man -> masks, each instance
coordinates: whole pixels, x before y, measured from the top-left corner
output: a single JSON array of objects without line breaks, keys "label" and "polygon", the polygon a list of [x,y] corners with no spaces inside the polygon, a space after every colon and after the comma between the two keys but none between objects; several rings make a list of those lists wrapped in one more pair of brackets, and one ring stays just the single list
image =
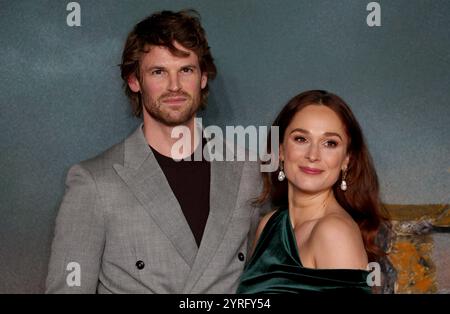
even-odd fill
[{"label": "man", "polygon": [[[172,147],[179,138],[172,138],[172,131],[178,127],[187,127],[192,135],[197,130],[194,119],[198,110],[205,106],[208,89],[208,80],[214,78],[216,71],[204,32],[197,17],[190,11],[172,12],[164,11],[156,13],[137,24],[127,39],[122,57],[121,72],[127,94],[130,98],[134,114],[143,117],[143,124],[126,139],[98,156],[74,166],[68,171],[65,194],[57,218],[46,286],[47,293],[234,293],[246,259],[260,214],[260,209],[251,205],[251,200],[260,193],[259,165],[254,162],[241,162],[207,161],[206,157],[199,161],[173,161]],[[208,152],[208,143],[193,137],[178,157],[183,158],[194,156],[198,150]]]}]

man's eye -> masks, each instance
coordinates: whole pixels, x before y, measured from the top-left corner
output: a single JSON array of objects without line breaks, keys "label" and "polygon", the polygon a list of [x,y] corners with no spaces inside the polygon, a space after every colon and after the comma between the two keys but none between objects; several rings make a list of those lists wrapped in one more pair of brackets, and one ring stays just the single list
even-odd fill
[{"label": "man's eye", "polygon": [[154,70],[150,73],[153,75],[160,75],[164,72],[160,69],[156,69],[158,70]]},{"label": "man's eye", "polygon": [[339,144],[335,141],[326,141],[325,144],[325,146],[330,148],[334,148]]},{"label": "man's eye", "polygon": [[193,71],[193,69],[188,67],[189,68],[183,68],[182,71],[184,73],[192,73]]}]

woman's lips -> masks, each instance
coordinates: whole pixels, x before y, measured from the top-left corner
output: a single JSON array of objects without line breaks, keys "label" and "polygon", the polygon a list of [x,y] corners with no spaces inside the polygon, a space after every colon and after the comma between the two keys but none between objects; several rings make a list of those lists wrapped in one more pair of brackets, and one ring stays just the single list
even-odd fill
[{"label": "woman's lips", "polygon": [[317,175],[322,173],[324,171],[316,168],[303,167],[299,167],[301,168],[299,169],[305,173],[313,175]]}]

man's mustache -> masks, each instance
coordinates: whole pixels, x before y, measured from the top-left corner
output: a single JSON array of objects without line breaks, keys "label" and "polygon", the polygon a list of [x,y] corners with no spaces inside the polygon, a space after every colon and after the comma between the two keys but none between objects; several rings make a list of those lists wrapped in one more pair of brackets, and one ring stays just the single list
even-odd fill
[{"label": "man's mustache", "polygon": [[190,99],[191,97],[187,92],[181,91],[180,92],[176,92],[166,93],[162,95],[161,95],[159,99],[162,100],[166,99],[166,98],[183,97]]}]

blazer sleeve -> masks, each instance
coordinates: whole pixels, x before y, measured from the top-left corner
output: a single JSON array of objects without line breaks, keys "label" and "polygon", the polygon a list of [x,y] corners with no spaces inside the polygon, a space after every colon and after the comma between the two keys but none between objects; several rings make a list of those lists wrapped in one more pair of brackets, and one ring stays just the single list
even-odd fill
[{"label": "blazer sleeve", "polygon": [[51,252],[46,283],[46,293],[95,293],[97,288],[100,269],[105,240],[105,229],[104,214],[96,184],[90,172],[80,165],[76,165],[70,168],[66,180],[66,190],[56,220],[55,232],[51,248]]},{"label": "blazer sleeve", "polygon": [[[252,252],[257,228],[262,217],[271,210],[271,205],[269,201],[264,202],[266,203],[256,206],[254,209],[251,216],[250,225],[248,236],[247,249],[247,254],[250,258]],[[252,163],[253,175],[251,185],[257,187],[256,195],[252,195],[251,201],[263,191],[263,181],[261,177],[260,167],[260,163]]]}]

